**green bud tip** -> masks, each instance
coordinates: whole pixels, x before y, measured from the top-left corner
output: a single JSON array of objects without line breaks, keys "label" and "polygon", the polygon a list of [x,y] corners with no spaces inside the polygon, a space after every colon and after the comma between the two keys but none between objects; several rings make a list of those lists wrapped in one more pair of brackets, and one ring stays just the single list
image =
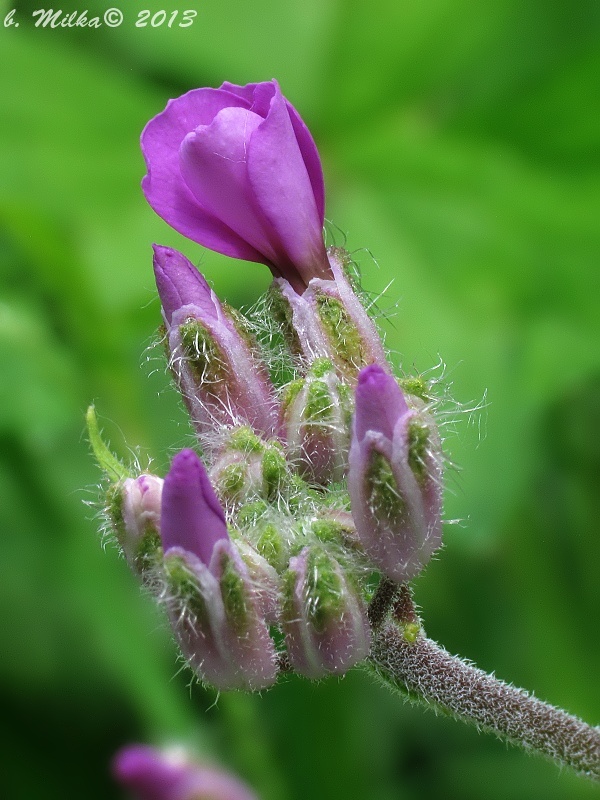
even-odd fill
[{"label": "green bud tip", "polygon": [[307,578],[307,595],[310,599],[309,604],[309,615],[312,622],[318,632],[322,632],[331,620],[339,617],[343,609],[344,604],[343,600],[344,586],[332,560],[322,548],[314,548],[309,554],[306,574]]},{"label": "green bud tip", "polygon": [[171,553],[166,555],[163,560],[164,574],[170,598],[176,600],[179,605],[196,620],[200,623],[208,623],[208,613],[197,580],[186,564],[184,559],[178,554]]},{"label": "green bud tip", "polygon": [[420,624],[413,622],[404,623],[402,634],[405,641],[410,644],[414,643],[417,639],[420,633]]},{"label": "green bud tip", "polygon": [[316,294],[317,309],[320,320],[337,356],[344,364],[353,373],[363,365],[365,361],[362,338],[357,328],[342,302],[338,299],[322,291]]},{"label": "green bud tip", "polygon": [[226,613],[228,619],[239,633],[246,628],[248,620],[248,609],[246,591],[244,580],[240,575],[233,564],[231,558],[226,554],[222,554],[222,573],[220,581],[221,592]]},{"label": "green bud tip", "polygon": [[256,543],[256,548],[260,555],[273,567],[279,572],[285,569],[286,563],[287,550],[282,537],[277,528],[274,524],[269,523],[264,526]]},{"label": "green bud tip", "polygon": [[197,319],[189,318],[179,326],[179,331],[183,350],[194,376],[197,380],[213,385],[221,382],[225,379],[227,372],[226,365],[212,335]]},{"label": "green bud tip", "polygon": [[371,462],[366,478],[370,490],[369,503],[372,512],[377,518],[382,516],[391,521],[397,520],[404,513],[405,504],[398,490],[397,484],[388,459],[379,452],[374,451],[371,456]]},{"label": "green bud tip", "polygon": [[419,482],[423,483],[427,476],[426,459],[427,448],[429,441],[429,427],[418,420],[411,420],[408,426],[408,441],[409,453],[408,457],[409,465],[413,473]]}]

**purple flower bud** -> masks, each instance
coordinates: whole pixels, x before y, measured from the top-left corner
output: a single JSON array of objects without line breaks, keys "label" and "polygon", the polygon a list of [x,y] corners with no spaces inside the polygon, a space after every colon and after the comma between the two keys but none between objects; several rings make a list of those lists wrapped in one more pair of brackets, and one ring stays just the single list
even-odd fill
[{"label": "purple flower bud", "polygon": [[219,769],[193,762],[182,748],[174,748],[162,750],[142,745],[131,745],[124,748],[115,756],[112,766],[113,775],[117,782],[137,800],[257,800],[256,795],[247,787],[231,775]]},{"label": "purple flower bud", "polygon": [[314,483],[324,484],[342,479],[347,468],[352,397],[350,387],[339,380],[329,359],[317,359],[312,365],[306,378],[295,381],[288,385],[282,404],[282,427],[285,431],[288,457],[306,479]]},{"label": "purple flower bud", "polygon": [[161,538],[165,554],[171,547],[179,547],[195,555],[205,564],[209,565],[216,541],[229,539],[225,516],[202,462],[193,450],[184,449],[173,458],[170,470],[165,477],[162,498],[161,525]]},{"label": "purple flower bud", "polygon": [[284,632],[289,659],[295,670],[309,679],[318,679],[329,673],[341,674],[368,656],[370,644],[370,633],[363,604],[347,578],[338,562],[320,547],[304,548],[299,555],[291,559],[285,581],[284,596]]},{"label": "purple flower bud", "polygon": [[409,408],[396,380],[378,366],[374,365],[361,370],[356,391],[354,427],[349,460],[348,487],[357,534],[365,550],[376,566],[389,577],[398,581],[409,581],[422,570],[441,543],[442,468],[440,439],[434,422],[426,412]]},{"label": "purple flower bud", "polygon": [[153,475],[142,474],[136,479],[128,478],[121,484],[114,485],[109,491],[109,514],[119,542],[129,565],[140,577],[155,564],[161,546],[160,531],[161,499],[163,480]]},{"label": "purple flower bud", "polygon": [[265,688],[275,681],[277,673],[275,650],[264,618],[269,610],[266,598],[271,586],[257,587],[234,544],[229,539],[225,517],[201,461],[192,450],[184,450],[175,457],[164,482],[161,522],[161,534],[164,552],[165,599],[168,613],[182,652],[203,680],[223,690],[238,688],[257,690]]},{"label": "purple flower bud", "polygon": [[166,325],[172,370],[199,434],[210,434],[216,424],[232,425],[240,422],[249,423],[256,430],[269,436],[274,435],[277,423],[276,408],[271,384],[266,368],[252,350],[252,337],[243,327],[243,319],[241,315],[223,307],[202,276],[185,256],[171,248],[154,245],[154,269]]},{"label": "purple flower bud", "polygon": [[301,354],[309,363],[318,358],[329,358],[340,373],[354,384],[359,368],[374,362],[387,368],[387,361],[380,337],[375,326],[356,295],[346,274],[347,254],[340,248],[329,248],[328,255],[333,279],[314,278],[302,295],[297,294],[292,286],[283,279],[275,280],[270,298],[273,314],[283,329],[283,333],[292,352]]},{"label": "purple flower bud", "polygon": [[327,277],[331,274],[322,237],[324,214],[324,183],[319,156],[314,141],[298,113],[282,95],[277,81],[242,86],[225,83],[218,89],[200,88],[170,101],[164,111],[150,121],[142,132],[141,143],[148,170],[142,184],[148,202],[165,221],[181,233],[206,247],[229,256],[267,264],[275,275],[284,277],[301,293],[312,277]]}]

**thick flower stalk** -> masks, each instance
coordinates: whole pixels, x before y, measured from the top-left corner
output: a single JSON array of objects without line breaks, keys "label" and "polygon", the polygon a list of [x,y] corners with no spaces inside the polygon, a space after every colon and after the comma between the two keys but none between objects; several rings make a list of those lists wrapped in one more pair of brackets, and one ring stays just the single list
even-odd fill
[{"label": "thick flower stalk", "polygon": [[133,800],[258,800],[256,795],[244,784],[231,774],[219,768],[194,761],[182,747],[160,749],[143,745],[129,745],[118,752],[113,761],[112,770],[116,782],[126,790]]},{"label": "thick flower stalk", "polygon": [[324,199],[322,170],[314,142],[300,117],[273,82],[195,90],[174,101],[145,128],[141,141],[149,171],[142,185],[150,204],[170,225],[200,244],[236,258],[266,263],[275,277],[271,288],[247,318],[220,302],[204,278],[184,255],[170,248],[155,245],[154,269],[165,325],[169,367],[192,419],[203,461],[193,448],[177,453],[165,478],[129,471],[112,456],[101,439],[92,409],[88,416],[91,443],[111,482],[106,507],[108,523],[130,566],[163,605],[182,654],[201,680],[219,689],[261,690],[275,684],[279,672],[295,671],[312,681],[343,673],[360,662],[388,686],[467,721],[597,779],[600,774],[600,731],[454,658],[424,636],[407,584],[423,571],[442,542],[444,456],[435,417],[438,404],[433,389],[421,376],[395,377],[383,343],[352,268],[351,256],[339,247],[326,249],[323,240]]}]

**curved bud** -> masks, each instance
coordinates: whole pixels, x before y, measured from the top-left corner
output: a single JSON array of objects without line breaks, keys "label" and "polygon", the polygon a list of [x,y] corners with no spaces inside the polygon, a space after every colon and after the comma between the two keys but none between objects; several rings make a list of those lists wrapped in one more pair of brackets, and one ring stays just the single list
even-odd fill
[{"label": "curved bud", "polygon": [[246,422],[259,432],[272,436],[276,432],[277,416],[272,386],[265,366],[255,354],[255,344],[242,315],[221,304],[202,276],[185,256],[171,248],[154,245],[154,270],[167,330],[167,342],[170,355],[170,366],[199,435],[204,436],[210,433],[215,423],[229,425]]},{"label": "curved bud", "polygon": [[183,654],[202,680],[221,690],[239,689],[262,690],[276,681],[277,671],[275,650],[263,614],[263,600],[257,592],[244,562],[230,540],[219,540],[215,545],[211,561],[208,567],[192,554],[180,548],[171,548],[164,556],[165,592],[168,614]]},{"label": "curved bud", "polygon": [[121,483],[111,487],[109,491],[109,515],[119,543],[129,565],[135,573],[141,576],[154,566],[161,553],[160,524],[163,480],[155,475],[142,474],[137,479],[127,478]]},{"label": "curved bud", "polygon": [[171,748],[162,750],[142,745],[130,745],[122,750],[115,756],[112,767],[113,774],[117,782],[129,792],[135,800],[257,800],[256,796],[243,784],[234,777],[223,770],[193,762],[183,748]]},{"label": "curved bud", "polygon": [[400,582],[411,580],[422,570],[441,543],[442,467],[441,444],[435,423],[427,412],[410,409],[396,380],[375,364],[361,371],[356,392],[354,426],[349,461],[348,487],[357,534],[365,550],[376,566],[389,577]]},{"label": "curved bud", "polygon": [[330,359],[321,358],[314,361],[306,378],[295,381],[288,385],[282,404],[282,427],[285,431],[289,457],[305,479],[315,483],[325,484],[342,479],[346,470],[350,435],[351,407],[352,399],[349,386],[338,379]]},{"label": "curved bud", "polygon": [[284,628],[286,644],[290,662],[296,671],[310,679],[318,679],[329,673],[341,674],[360,661],[366,658],[369,652],[370,634],[365,612],[362,602],[346,577],[339,563],[320,546],[304,548],[298,556],[292,558],[285,578],[284,599]]},{"label": "curved bud", "polygon": [[302,354],[309,363],[320,357],[330,359],[339,373],[354,384],[359,368],[374,362],[387,368],[387,361],[380,337],[375,326],[356,294],[348,277],[349,256],[342,248],[329,248],[328,257],[333,279],[313,278],[302,295],[297,294],[289,283],[283,279],[275,280],[269,297],[271,310],[281,329],[285,341],[293,353]]},{"label": "curved bud", "polygon": [[164,553],[168,552],[170,548],[178,547],[192,553],[206,565],[210,563],[215,543],[221,539],[228,540],[228,532],[224,512],[215,493],[201,460],[192,449],[184,449],[173,458],[171,467],[164,480],[161,516],[161,536]]},{"label": "curved bud", "polygon": [[275,652],[264,617],[267,602],[257,590],[239,553],[229,538],[225,517],[202,463],[193,450],[183,450],[174,458],[169,472],[164,480],[161,521],[161,532],[164,554],[165,598],[170,619],[183,653],[202,679],[222,690],[234,688],[261,689],[271,685],[276,677]]}]

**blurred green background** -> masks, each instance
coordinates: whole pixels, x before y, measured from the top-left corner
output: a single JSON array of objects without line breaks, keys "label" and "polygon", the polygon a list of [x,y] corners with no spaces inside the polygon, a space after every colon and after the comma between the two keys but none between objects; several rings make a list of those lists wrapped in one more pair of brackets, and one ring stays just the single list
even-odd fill
[{"label": "blurred green background", "polygon": [[[594,723],[600,722],[599,570],[600,255],[600,5],[594,0],[498,0],[476,3],[465,0],[203,0],[199,3],[128,2],[121,28],[46,30],[34,28],[30,14],[38,2],[0,2],[0,22],[12,7],[21,26],[0,29],[0,714],[0,782],[10,800],[119,797],[106,767],[113,752],[127,741],[183,740],[239,772],[265,800],[447,798],[459,800],[592,798],[595,787],[564,771],[388,695],[360,671],[317,685],[291,678],[262,696],[216,696],[193,685],[179,665],[165,625],[112,547],[102,550],[96,519],[99,477],[84,434],[83,411],[93,400],[113,448],[124,458],[132,446],[162,474],[173,451],[190,441],[190,429],[152,341],[160,316],[151,273],[151,242],[180,246],[203,270],[220,295],[237,305],[250,304],[269,281],[268,269],[225,259],[183,240],[154,215],[141,196],[140,130],[168,101],[191,87],[277,78],[314,133],[324,161],[332,239],[358,252],[365,288],[377,295],[394,279],[379,302],[388,343],[406,371],[434,369],[466,411],[487,397],[484,411],[450,415],[447,448],[460,469],[449,472],[446,511],[446,547],[415,585],[428,632],[450,649]],[[135,13],[141,9],[198,9],[197,19],[188,29],[135,28]],[[111,4],[86,0],[89,17]]]}]

